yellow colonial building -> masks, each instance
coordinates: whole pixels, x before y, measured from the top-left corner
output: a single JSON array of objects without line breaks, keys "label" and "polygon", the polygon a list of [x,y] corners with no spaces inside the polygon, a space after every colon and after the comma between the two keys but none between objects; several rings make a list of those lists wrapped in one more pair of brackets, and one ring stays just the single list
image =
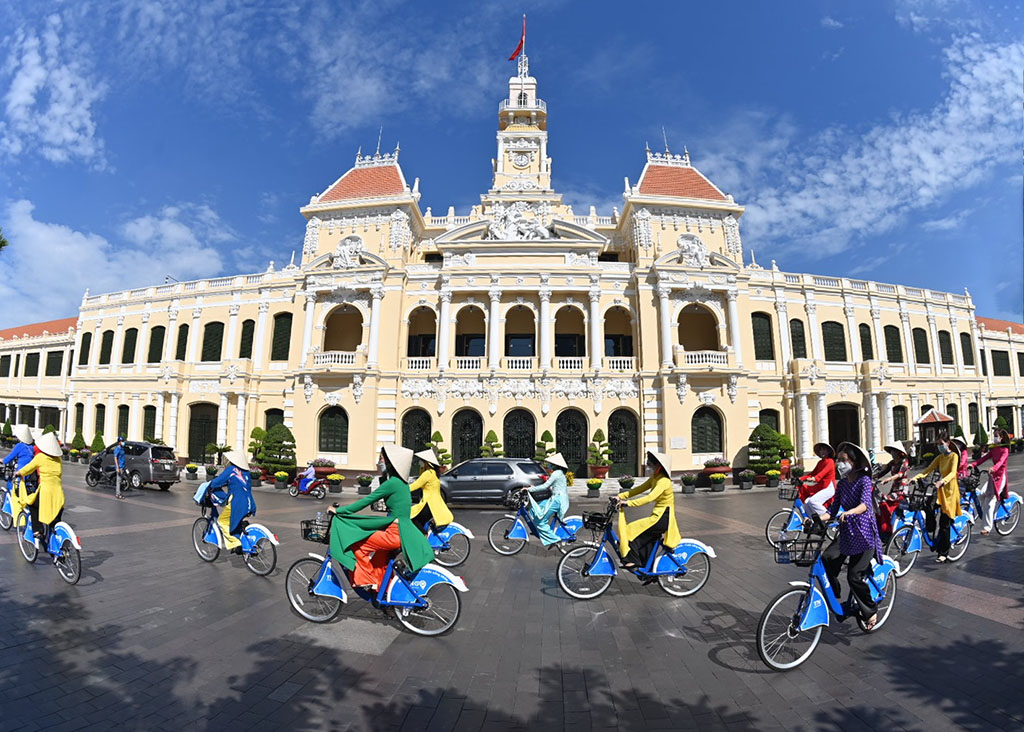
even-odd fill
[{"label": "yellow colonial building", "polygon": [[523,57],[500,105],[492,186],[466,216],[420,210],[419,180],[410,183],[399,164],[399,152],[356,157],[355,165],[300,209],[307,220],[299,260],[268,271],[84,296],[77,318],[0,331],[0,416],[39,427],[52,422],[67,440],[73,435],[162,439],[184,456],[202,460],[208,442],[245,446],[252,427],[284,422],[294,431],[300,460],[326,457],[351,470],[370,470],[381,443],[397,442],[418,448],[437,429],[457,461],[475,455],[488,430],[496,431],[508,455],[531,456],[538,436],[549,430],[571,466],[581,470],[591,436],[600,427],[611,440],[616,472],[637,474],[645,448],[668,452],[677,471],[693,469],[717,455],[743,466],[749,432],[763,421],[790,435],[801,458],[810,458],[812,443],[850,439],[879,450],[886,441],[913,438],[915,419],[932,406],[951,414],[969,432],[1002,414],[1018,432],[1024,413],[1024,326],[976,317],[970,296],[896,285],[780,271],[744,258],[740,222],[745,209],[713,184],[684,155],[650,152],[635,183],[626,178],[620,207],[609,217],[572,209],[552,187],[547,108]]}]

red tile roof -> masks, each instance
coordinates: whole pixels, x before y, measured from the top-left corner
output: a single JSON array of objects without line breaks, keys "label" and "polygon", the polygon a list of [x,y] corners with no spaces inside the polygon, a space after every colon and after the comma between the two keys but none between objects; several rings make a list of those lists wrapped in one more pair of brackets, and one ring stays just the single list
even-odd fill
[{"label": "red tile roof", "polygon": [[690,167],[648,164],[643,172],[639,185],[639,192],[643,195],[694,198],[719,201],[727,201],[726,197],[702,174],[694,168]]},{"label": "red tile roof", "polygon": [[952,417],[944,413],[940,412],[936,409],[932,408],[915,423],[916,425],[929,424],[936,424],[949,423],[954,421]]},{"label": "red tile roof", "polygon": [[406,190],[402,176],[397,165],[384,165],[380,166],[352,168],[346,173],[323,194],[318,199],[319,203],[344,200],[381,197],[402,194]]},{"label": "red tile roof", "polygon": [[1024,324],[991,318],[977,317],[976,320],[981,326],[988,330],[1001,331],[1005,332],[1008,328],[1015,334],[1024,335]]},{"label": "red tile roof", "polygon": [[50,334],[66,333],[68,329],[76,326],[78,318],[77,317],[49,321],[10,328],[4,330],[0,330],[0,340],[7,340],[16,337],[20,338],[25,337],[40,336],[45,331]]}]

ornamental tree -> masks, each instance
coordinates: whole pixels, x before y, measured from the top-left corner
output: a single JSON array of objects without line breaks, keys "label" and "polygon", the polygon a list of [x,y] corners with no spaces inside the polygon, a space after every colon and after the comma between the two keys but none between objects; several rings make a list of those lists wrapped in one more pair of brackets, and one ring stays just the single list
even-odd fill
[{"label": "ornamental tree", "polygon": [[983,426],[979,422],[977,430],[973,438],[974,445],[981,447],[986,447],[988,444],[988,436]]},{"label": "ornamental tree", "polygon": [[611,459],[612,452],[602,429],[598,428],[592,437],[592,441],[588,447],[587,465],[602,467],[609,466],[613,463]]},{"label": "ornamental tree", "polygon": [[764,475],[770,470],[779,470],[781,457],[780,439],[781,435],[768,424],[759,424],[751,433],[748,443],[748,467],[758,475]]},{"label": "ornamental tree", "polygon": [[536,449],[535,454],[535,461],[542,462],[548,457],[556,452],[555,448],[549,445],[554,439],[549,430],[545,430],[542,434],[540,438],[535,444]]},{"label": "ornamental tree", "polygon": [[443,438],[439,431],[435,431],[432,435],[430,440],[426,445],[433,449],[442,467],[450,466],[452,460],[451,455],[447,449],[442,446]]},{"label": "ornamental tree", "polygon": [[503,456],[502,444],[500,443],[494,430],[489,430],[480,449],[480,456],[486,458]]},{"label": "ornamental tree", "polygon": [[102,432],[97,432],[92,441],[90,447],[91,452],[95,454],[104,450],[106,446]]},{"label": "ornamental tree", "polygon": [[285,472],[291,475],[294,471],[296,466],[295,447],[295,438],[289,428],[282,423],[273,426],[267,431],[267,435],[263,443],[261,465],[267,472],[275,474],[279,472]]},{"label": "ornamental tree", "polygon": [[249,444],[248,449],[252,456],[253,461],[259,464],[261,459],[260,454],[262,450],[264,442],[267,436],[267,431],[258,426],[253,428],[250,434],[251,439]]},{"label": "ornamental tree", "polygon": [[80,429],[76,431],[71,444],[72,449],[81,450],[87,447],[87,443],[85,441]]}]

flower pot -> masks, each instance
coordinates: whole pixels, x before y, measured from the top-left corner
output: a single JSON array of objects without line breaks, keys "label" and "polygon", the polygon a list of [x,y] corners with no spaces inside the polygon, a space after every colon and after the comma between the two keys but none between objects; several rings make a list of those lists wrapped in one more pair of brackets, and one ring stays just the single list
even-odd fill
[{"label": "flower pot", "polygon": [[779,479],[777,478],[767,479],[767,486],[770,488],[774,488],[778,486],[779,484]]},{"label": "flower pot", "polygon": [[610,468],[609,466],[588,465],[589,477],[599,479],[606,479]]},{"label": "flower pot", "polygon": [[686,494],[694,494],[696,490],[696,484],[685,484],[685,483],[681,485],[681,493]]},{"label": "flower pot", "polygon": [[333,474],[337,472],[337,468],[332,466],[330,467],[314,467],[315,475],[316,479],[325,478],[329,475]]},{"label": "flower pot", "polygon": [[712,482],[711,485],[711,492],[724,492],[725,488],[725,482],[718,483]]},{"label": "flower pot", "polygon": [[358,495],[369,495],[371,492],[371,485],[359,485],[358,490]]},{"label": "flower pot", "polygon": [[335,482],[328,481],[328,491],[331,493],[342,493],[342,485],[341,481]]},{"label": "flower pot", "polygon": [[287,482],[282,480],[275,480],[274,488],[277,490],[284,490],[287,486]]},{"label": "flower pot", "polygon": [[89,461],[89,457],[80,457],[79,460],[82,465],[88,465]]},{"label": "flower pot", "polygon": [[262,485],[262,481],[258,478],[254,479],[251,479],[251,483],[252,487],[258,487]]},{"label": "flower pot", "polygon": [[589,488],[588,486],[586,497],[589,498],[600,498],[600,488]]},{"label": "flower pot", "polygon": [[754,483],[758,485],[763,485],[767,484],[768,480],[767,475],[756,475],[754,479]]},{"label": "flower pot", "polygon": [[194,480],[193,481],[198,479],[198,475],[197,473],[187,472],[186,470],[186,479],[190,480]]},{"label": "flower pot", "polygon": [[742,481],[741,479],[740,486],[740,490],[752,490],[753,485],[753,481]]}]

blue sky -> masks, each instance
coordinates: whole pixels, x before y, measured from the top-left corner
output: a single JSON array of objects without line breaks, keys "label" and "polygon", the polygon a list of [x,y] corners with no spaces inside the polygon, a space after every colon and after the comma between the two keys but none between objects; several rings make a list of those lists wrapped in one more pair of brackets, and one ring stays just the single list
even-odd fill
[{"label": "blue sky", "polygon": [[851,276],[972,294],[979,315],[1024,320],[1024,245],[1022,239],[1021,121],[1024,26],[1022,3],[955,0],[860,2],[611,3],[607,2],[305,2],[119,0],[39,3],[0,1],[0,225],[11,244],[0,257],[0,327],[75,315],[85,287],[95,293],[178,279],[257,271],[301,248],[303,220],[297,209],[351,166],[357,148],[373,149],[381,124],[385,150],[399,142],[406,177],[421,177],[422,208],[467,210],[489,186],[498,106],[514,65],[505,60],[518,40],[521,12],[530,15],[527,50],[548,110],[555,185],[578,209],[594,204],[604,214],[620,203],[624,175],[635,181],[643,166],[645,141],[660,149],[663,125],[673,150],[689,147],[694,164],[748,209],[741,222],[745,248],[787,270]]}]

